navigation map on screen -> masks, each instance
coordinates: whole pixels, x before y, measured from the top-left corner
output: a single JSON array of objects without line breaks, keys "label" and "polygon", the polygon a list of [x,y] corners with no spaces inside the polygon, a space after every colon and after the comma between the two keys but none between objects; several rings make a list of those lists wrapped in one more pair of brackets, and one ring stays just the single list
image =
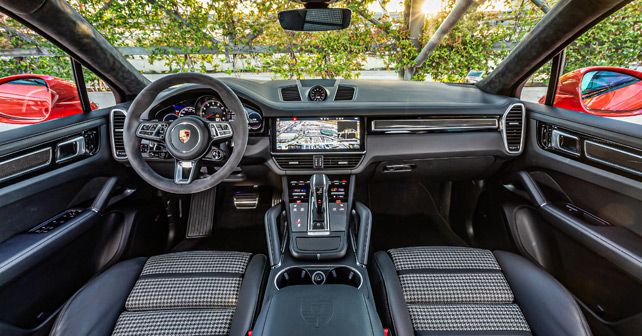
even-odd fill
[{"label": "navigation map on screen", "polygon": [[276,122],[276,139],[275,150],[280,151],[355,151],[361,149],[360,119],[356,117],[354,118],[286,118],[278,118]]}]

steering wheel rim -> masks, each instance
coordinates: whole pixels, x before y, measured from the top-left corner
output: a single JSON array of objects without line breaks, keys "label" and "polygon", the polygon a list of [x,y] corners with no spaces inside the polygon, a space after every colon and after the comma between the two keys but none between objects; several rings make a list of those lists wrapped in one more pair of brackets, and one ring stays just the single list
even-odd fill
[{"label": "steering wheel rim", "polygon": [[[141,178],[153,186],[164,191],[177,194],[191,194],[201,192],[214,187],[231,175],[241,161],[247,145],[249,132],[247,118],[243,106],[238,97],[226,84],[212,77],[197,73],[179,73],[166,76],[153,82],[140,92],[131,105],[126,116],[123,132],[124,147],[128,159],[132,167]],[[177,184],[174,180],[166,178],[154,171],[144,159],[139,149],[142,138],[136,133],[139,132],[140,118],[151,106],[159,94],[166,89],[181,84],[199,84],[207,87],[217,92],[222,102],[234,114],[234,119],[228,122],[231,127],[232,135],[231,139],[233,147],[231,154],[223,166],[213,174],[204,178],[192,180],[185,184]],[[176,159],[175,169],[179,169],[179,162],[184,162]],[[168,131],[166,142],[171,136]],[[186,116],[178,119],[175,123]]]}]

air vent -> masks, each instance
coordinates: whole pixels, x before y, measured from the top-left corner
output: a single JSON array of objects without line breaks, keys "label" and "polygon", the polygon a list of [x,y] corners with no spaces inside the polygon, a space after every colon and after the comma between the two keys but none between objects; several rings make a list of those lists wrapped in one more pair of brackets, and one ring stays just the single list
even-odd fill
[{"label": "air vent", "polygon": [[[342,169],[340,170],[354,169],[358,166],[364,155],[326,154],[323,157],[323,169]],[[304,154],[302,155],[297,155],[275,156],[274,158],[280,167],[285,170],[314,170],[313,155],[309,154]]]},{"label": "air vent", "polygon": [[313,170],[313,155],[288,155],[286,156],[278,156],[274,157],[277,163],[281,168],[285,170],[292,169],[298,169]]},{"label": "air vent", "polygon": [[514,104],[507,110],[502,119],[502,133],[507,151],[514,154],[518,154],[522,152],[524,142],[525,124],[525,109],[523,104]]},{"label": "air vent", "polygon": [[340,85],[337,90],[336,94],[335,95],[335,101],[346,101],[353,100],[355,91],[354,87]]},{"label": "air vent", "polygon": [[358,166],[362,159],[363,155],[324,155],[324,169],[354,169]]},{"label": "air vent", "polygon": [[301,98],[298,87],[297,85],[291,85],[293,86],[282,87],[281,90],[281,96],[283,101],[301,101]]},{"label": "air vent", "polygon": [[125,151],[123,137],[123,132],[125,121],[126,115],[126,111],[118,109],[113,109],[115,110],[111,110],[111,114],[110,118],[111,120],[112,142],[112,148],[114,157],[119,160],[126,159],[127,157]]}]

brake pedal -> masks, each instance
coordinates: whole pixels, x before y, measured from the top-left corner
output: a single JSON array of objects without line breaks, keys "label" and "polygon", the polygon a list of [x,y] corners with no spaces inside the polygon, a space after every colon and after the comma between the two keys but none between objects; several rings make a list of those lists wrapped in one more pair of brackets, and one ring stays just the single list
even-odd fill
[{"label": "brake pedal", "polygon": [[211,188],[211,189],[195,194],[191,195],[190,209],[187,228],[186,231],[186,238],[193,238],[206,237],[211,235],[213,230],[216,195],[216,188]]}]

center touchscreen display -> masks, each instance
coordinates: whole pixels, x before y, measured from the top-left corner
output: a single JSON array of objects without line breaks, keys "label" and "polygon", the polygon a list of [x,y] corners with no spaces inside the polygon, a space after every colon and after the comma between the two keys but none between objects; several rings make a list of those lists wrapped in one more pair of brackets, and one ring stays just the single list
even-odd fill
[{"label": "center touchscreen display", "polygon": [[275,128],[274,149],[278,152],[315,152],[338,151],[363,151],[361,122],[358,117],[305,118],[291,117],[293,118],[277,118]]}]

